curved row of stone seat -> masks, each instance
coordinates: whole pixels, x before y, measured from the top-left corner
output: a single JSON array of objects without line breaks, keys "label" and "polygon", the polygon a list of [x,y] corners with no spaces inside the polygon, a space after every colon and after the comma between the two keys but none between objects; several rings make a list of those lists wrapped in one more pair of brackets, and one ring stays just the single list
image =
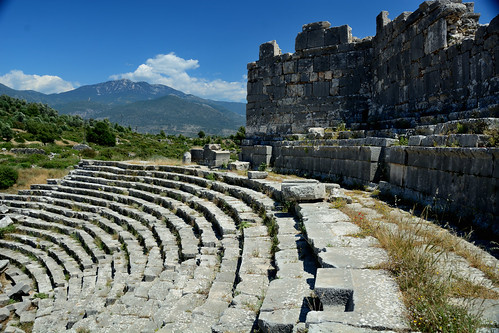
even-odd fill
[{"label": "curved row of stone seat", "polygon": [[[78,300],[80,304],[85,297],[78,294],[78,290],[85,290],[86,298],[92,298],[94,289],[101,297],[107,298],[100,303],[113,303],[116,299],[133,280],[126,273],[126,266],[123,262],[123,258],[117,253],[115,253],[112,260],[103,260],[102,256],[98,255],[93,257],[99,257],[99,261],[95,268],[91,269],[86,269],[83,277],[83,281],[72,283],[72,279],[68,280],[70,281],[68,298]],[[23,224],[28,224],[31,226],[37,226],[42,230],[49,230],[54,229],[65,230],[65,234],[74,234],[79,235],[85,232],[69,227],[62,226],[56,223],[41,221],[20,219]],[[51,215],[51,220],[58,220]],[[38,215],[45,215],[38,211]],[[83,251],[77,251],[81,254]],[[92,262],[90,259],[86,262]],[[76,223],[68,223],[73,225]],[[79,236],[80,240],[83,237]]]},{"label": "curved row of stone seat", "polygon": [[[250,222],[243,230],[244,238],[244,248],[242,261],[240,269],[240,275],[241,283],[236,286],[235,294],[237,294],[230,308],[225,311],[217,327],[226,330],[228,325],[238,325],[236,331],[240,331],[244,326],[248,332],[253,326],[255,320],[255,316],[262,301],[268,285],[268,275],[272,267],[270,263],[271,259],[270,251],[271,245],[271,240],[268,236],[267,228],[261,224],[261,218],[254,214],[250,207],[243,211],[240,210],[241,215],[240,221]],[[140,176],[127,175],[129,181],[146,179],[150,183],[159,183],[166,185],[170,188],[179,188],[213,200],[219,196],[224,196],[223,202],[226,204],[231,201],[234,203],[234,199],[221,193],[209,190],[196,185],[187,185],[176,182],[148,178],[149,174],[144,173],[140,173]],[[118,178],[111,173],[107,173],[107,179],[111,178],[113,182],[117,184],[125,175],[126,172],[120,172]],[[234,321],[234,315],[244,318],[243,322],[239,320]],[[99,171],[99,176],[103,175],[102,171]],[[136,173],[136,171],[126,173],[132,174]],[[250,220],[247,215],[252,215]],[[81,171],[76,169],[75,173]],[[97,176],[94,172],[92,176]],[[240,199],[235,201],[240,203]],[[248,207],[244,203],[242,206]],[[248,217],[243,217],[245,213]],[[268,206],[274,207],[274,204]]]},{"label": "curved row of stone seat", "polygon": [[[187,256],[183,262],[169,270],[162,270],[156,278],[144,279],[112,302],[92,307],[82,308],[84,315],[71,318],[61,313],[63,326],[75,329],[87,326],[97,330],[119,322],[125,327],[152,328],[167,331],[175,330],[198,331],[249,331],[253,328],[261,303],[270,302],[272,297],[265,301],[265,294],[272,295],[279,290],[277,281],[287,279],[290,286],[298,285],[307,279],[302,263],[294,262],[298,256],[296,227],[286,230],[290,223],[289,217],[276,217],[278,233],[277,237],[282,244],[277,253],[276,258],[278,279],[269,284],[269,278],[273,272],[271,247],[275,246],[263,221],[250,207],[267,210],[267,217],[273,217],[274,202],[263,194],[251,189],[242,189],[237,185],[224,183],[222,178],[218,181],[180,173],[175,179],[175,172],[146,167],[153,173],[143,174],[141,169],[134,166],[125,172],[117,171],[114,185],[108,176],[93,182],[82,165],[64,180],[34,188],[28,194],[45,194],[53,200],[68,200],[64,204],[94,205],[93,210],[74,212],[78,214],[95,214],[102,217],[104,212],[110,225],[120,215],[137,221],[148,229],[140,234],[148,234],[157,242],[151,247],[144,246],[148,255],[162,251],[156,230],[152,222],[161,223],[160,219],[167,211],[176,218],[183,217],[182,223],[200,231],[196,254],[190,260]],[[215,223],[224,217],[231,223],[234,233],[226,233]],[[37,329],[54,321],[53,316],[45,316],[34,324]],[[209,226],[217,239],[210,243],[205,241],[208,232],[201,231]],[[136,177],[134,186],[125,187],[119,182],[130,183],[131,179],[119,180],[121,176]],[[220,262],[217,258],[218,243],[224,251]],[[261,316],[262,322],[283,321],[275,316],[270,320]],[[91,192],[79,192],[83,182]],[[98,220],[89,223],[102,229]],[[241,239],[238,239],[237,223],[241,229]],[[63,199],[75,191],[73,199]],[[77,189],[68,192],[60,191],[67,188]],[[292,258],[289,250],[293,250],[297,256]],[[127,316],[133,316],[137,322],[132,322]],[[294,269],[299,269],[295,276],[291,276]],[[140,317],[146,313],[151,320]],[[193,217],[198,222],[204,220],[205,224],[194,222]]]},{"label": "curved row of stone seat", "polygon": [[32,278],[35,288],[38,293],[53,294],[53,288],[49,277],[46,273],[44,267],[39,263],[30,259],[27,255],[7,248],[2,248],[2,251],[0,251],[0,258],[7,259],[19,266],[23,268],[24,272],[28,274]]},{"label": "curved row of stone seat", "polygon": [[[236,288],[237,295],[229,308],[225,311],[219,323],[214,327],[214,331],[248,331],[252,329],[253,323],[250,313],[254,311],[258,304],[262,302],[264,294],[268,292],[269,296],[265,297],[264,306],[260,315],[260,327],[266,331],[271,331],[284,325],[293,327],[299,320],[300,314],[303,310],[305,298],[310,295],[310,285],[306,282],[314,277],[314,267],[309,267],[309,272],[305,271],[303,262],[299,261],[299,249],[303,250],[306,246],[297,247],[297,242],[304,243],[300,236],[295,222],[292,218],[278,216],[277,228],[280,229],[279,240],[282,244],[276,256],[279,270],[277,274],[280,279],[276,280],[271,283],[268,291],[265,282],[258,289],[258,281],[255,286],[255,276],[251,274],[246,276],[247,284],[250,288],[242,288],[242,292]],[[214,182],[220,192],[228,192],[228,189],[237,190],[236,186],[228,185],[198,177],[148,171],[137,174],[137,170],[119,171],[119,177],[115,177],[112,173],[102,171],[100,166],[98,171],[76,170],[75,173],[83,173],[89,176],[103,176],[114,181],[126,176],[130,179],[148,179],[145,177],[153,175],[174,180],[169,182],[160,181],[171,188],[181,188],[191,193],[201,193],[201,196],[211,198],[224,195],[203,187],[212,187]],[[244,281],[244,272],[254,273],[259,266],[252,257],[259,257],[259,249],[265,249],[266,243],[270,253],[270,240],[267,236],[267,232],[265,228],[244,229],[245,254],[252,253],[248,256],[243,255],[243,261],[241,266],[242,282]],[[282,303],[282,296],[283,288],[292,289],[291,298]],[[192,183],[200,183],[204,186],[177,184],[180,179],[187,179]],[[259,237],[259,241],[251,240],[255,236]],[[224,203],[228,201],[226,197],[222,199]],[[265,269],[268,269],[269,265],[264,265]],[[308,266],[314,266],[309,261]],[[241,282],[241,287],[246,285]],[[265,272],[266,277],[269,272]]]},{"label": "curved row of stone seat", "polygon": [[[233,281],[232,283],[226,284],[232,286],[233,285]],[[234,243],[237,244],[237,242]],[[222,266],[223,268],[223,263]],[[233,252],[234,252],[234,251],[233,250]],[[216,282],[216,281],[215,280],[215,282]],[[192,324],[191,323],[191,325],[192,325]]]},{"label": "curved row of stone seat", "polygon": [[[243,257],[240,272],[242,272],[240,278],[244,283],[239,284],[236,288],[236,292],[246,299],[244,307],[254,309],[250,311],[241,307],[244,302],[232,302],[239,305],[240,309],[233,307],[230,308],[229,312],[235,312],[230,310],[244,310],[246,319],[244,324],[249,332],[252,327],[256,317],[255,308],[257,311],[262,298],[268,284],[268,272],[271,268],[270,263],[270,240],[267,236],[267,229],[263,226],[252,226],[248,225],[244,230],[245,247],[243,253],[252,253]],[[206,326],[206,313],[202,310],[204,306],[199,310],[199,318],[186,327],[197,327],[196,332],[203,328],[209,328],[210,325]],[[244,221],[249,222],[261,222],[261,219],[253,213],[247,208],[245,212],[247,216],[250,211],[253,217],[250,221],[247,217]],[[186,191],[202,196],[205,189],[199,188],[193,190],[191,185]],[[263,243],[251,248],[246,249],[252,243],[251,238],[263,240]],[[213,305],[219,309],[218,314],[220,315],[222,309],[227,308],[226,302],[217,303]],[[172,196],[181,198],[183,194],[173,189]],[[176,184],[172,185],[170,181],[169,188],[182,187],[182,184]],[[169,328],[180,325],[178,322],[169,324]],[[222,281],[221,283],[232,288],[232,284]],[[255,286],[254,279],[257,279],[259,285]],[[252,234],[251,230],[260,230],[256,233]],[[153,181],[149,178],[149,183],[158,183]],[[267,248],[260,246],[267,243]],[[188,201],[184,196],[183,201]],[[130,185],[130,177],[127,184]],[[215,323],[212,316],[212,323]],[[115,176],[114,181],[118,181]],[[258,251],[262,251],[261,256]],[[249,297],[254,297],[250,301]],[[238,322],[240,328],[241,322]],[[200,322],[204,324],[199,326]],[[106,181],[100,183],[107,183]]]},{"label": "curved row of stone seat", "polygon": [[[155,238],[151,223],[155,224],[156,230],[164,226],[161,221],[157,221],[157,217],[140,218],[146,212],[136,209],[141,206],[143,210],[150,206],[150,202],[129,195],[110,193],[110,191],[118,191],[124,193],[117,188],[112,186],[104,187],[101,184],[99,188],[93,184],[86,183],[65,181],[66,186],[58,185],[57,191],[52,194],[54,196],[87,202],[100,206],[99,213],[109,219],[113,219],[115,223],[122,225],[126,225],[126,229],[130,231],[137,237],[144,247],[144,253],[155,246],[161,246]],[[196,235],[192,232],[191,227],[182,220],[174,217],[173,220],[167,220],[180,235],[184,237],[184,247],[182,250],[183,256],[187,258],[192,258],[197,252],[198,241]],[[155,216],[166,217],[173,217],[169,212],[162,210]],[[161,230],[161,232],[156,231],[156,235],[165,235],[166,230]],[[154,211],[159,207],[154,207],[147,210]],[[167,241],[171,240],[171,237],[166,236]],[[127,216],[140,217],[137,219]],[[186,246],[189,243],[190,247]]]},{"label": "curved row of stone seat", "polygon": [[[128,189],[129,195],[139,197],[141,196],[148,200],[153,200],[166,206],[170,209],[176,211],[180,208],[183,213],[182,218],[189,219],[194,216],[188,211],[182,211],[183,208],[177,204],[164,201],[167,199],[154,198],[143,192],[148,192],[163,195],[165,194],[176,201],[181,201],[203,212],[217,228],[218,234],[232,234],[236,232],[236,227],[231,219],[224,217],[224,214],[220,214],[219,210],[205,202],[193,199],[200,195],[193,191],[188,191],[180,184],[167,183],[151,177],[141,177],[124,175],[120,175],[120,180],[115,179],[111,180],[106,178],[81,176],[73,173],[69,177],[84,182],[92,182],[103,185],[112,186],[118,186],[125,189]],[[207,225],[205,221],[196,221],[195,219],[191,221],[202,233],[200,235],[208,240],[201,240],[205,244],[214,241],[215,235],[213,231],[211,225]]]}]

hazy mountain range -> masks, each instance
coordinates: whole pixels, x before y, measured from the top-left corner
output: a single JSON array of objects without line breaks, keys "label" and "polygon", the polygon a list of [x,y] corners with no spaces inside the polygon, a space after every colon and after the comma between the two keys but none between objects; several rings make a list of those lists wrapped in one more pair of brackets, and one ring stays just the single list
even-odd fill
[{"label": "hazy mountain range", "polygon": [[158,133],[162,129],[168,134],[180,134],[194,136],[201,130],[208,134],[225,135],[234,133],[241,126],[245,125],[245,103],[215,101],[201,98],[187,94],[164,85],[138,82],[123,79],[91,85],[83,86],[67,92],[52,94],[45,94],[29,90],[14,90],[0,83],[0,95],[4,94],[13,97],[29,101],[47,104],[57,110],[62,114],[80,115],[84,118],[93,118],[98,119],[107,118],[111,121],[126,126],[130,126],[140,132]]}]

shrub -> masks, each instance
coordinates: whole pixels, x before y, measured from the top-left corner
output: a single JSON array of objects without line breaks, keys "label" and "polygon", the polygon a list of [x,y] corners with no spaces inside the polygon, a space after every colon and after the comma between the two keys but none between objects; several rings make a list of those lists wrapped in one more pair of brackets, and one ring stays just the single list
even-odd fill
[{"label": "shrub", "polygon": [[18,178],[18,171],[12,167],[3,165],[4,166],[0,166],[0,189],[6,189],[10,187],[16,183]]},{"label": "shrub", "polygon": [[82,158],[87,158],[92,159],[96,157],[96,151],[92,149],[85,149],[81,151],[80,154]]},{"label": "shrub", "polygon": [[88,142],[92,142],[100,145],[107,146],[115,146],[116,142],[116,137],[112,130],[109,126],[107,122],[103,121],[98,121],[94,126],[87,129],[86,139]]}]

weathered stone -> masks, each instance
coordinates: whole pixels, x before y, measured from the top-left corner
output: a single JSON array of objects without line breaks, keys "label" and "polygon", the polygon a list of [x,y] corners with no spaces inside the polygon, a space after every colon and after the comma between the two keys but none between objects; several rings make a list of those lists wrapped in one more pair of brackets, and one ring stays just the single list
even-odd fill
[{"label": "weathered stone", "polygon": [[92,148],[86,144],[77,144],[72,147],[75,150],[80,151],[87,150],[91,150]]},{"label": "weathered stone", "polygon": [[248,162],[237,161],[233,162],[230,162],[228,166],[230,170],[244,171],[249,170],[250,163]]},{"label": "weathered stone", "polygon": [[312,201],[323,200],[325,196],[325,188],[324,184],[316,182],[312,183],[288,182],[282,184],[281,189],[284,200],[289,201],[303,202]]},{"label": "weathered stone", "polygon": [[185,164],[190,163],[191,161],[191,153],[189,152],[187,152],[183,154],[182,162]]},{"label": "weathered stone", "polygon": [[265,179],[268,175],[268,173],[263,171],[248,171],[248,179]]},{"label": "weathered stone", "polygon": [[1,308],[0,309],[0,322],[5,320],[5,319],[9,318],[10,314],[10,312],[7,308],[3,307]]},{"label": "weathered stone", "polygon": [[13,224],[13,223],[12,219],[8,216],[5,216],[0,219],[0,228],[4,228],[9,226],[9,225]]}]

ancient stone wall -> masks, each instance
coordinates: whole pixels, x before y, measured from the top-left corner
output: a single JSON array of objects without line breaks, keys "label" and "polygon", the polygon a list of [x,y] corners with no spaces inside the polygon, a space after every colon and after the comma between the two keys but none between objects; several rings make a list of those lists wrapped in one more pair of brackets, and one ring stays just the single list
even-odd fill
[{"label": "ancient stone wall", "polygon": [[261,44],[258,61],[248,64],[247,126],[246,131],[248,138],[277,138],[298,133],[306,133],[309,127],[337,127],[340,123],[354,129],[393,128],[408,128],[416,125],[456,119],[456,113],[473,109],[482,116],[495,116],[485,107],[498,103],[499,71],[499,17],[495,18],[488,26],[477,24],[479,14],[473,13],[473,4],[450,1],[426,1],[414,12],[404,12],[391,22],[387,12],[382,12],[376,19],[377,30],[375,38],[368,37],[360,40],[352,36],[350,26],[330,27],[329,22],[319,22],[305,25],[296,38],[295,53],[282,54],[275,41]]}]

